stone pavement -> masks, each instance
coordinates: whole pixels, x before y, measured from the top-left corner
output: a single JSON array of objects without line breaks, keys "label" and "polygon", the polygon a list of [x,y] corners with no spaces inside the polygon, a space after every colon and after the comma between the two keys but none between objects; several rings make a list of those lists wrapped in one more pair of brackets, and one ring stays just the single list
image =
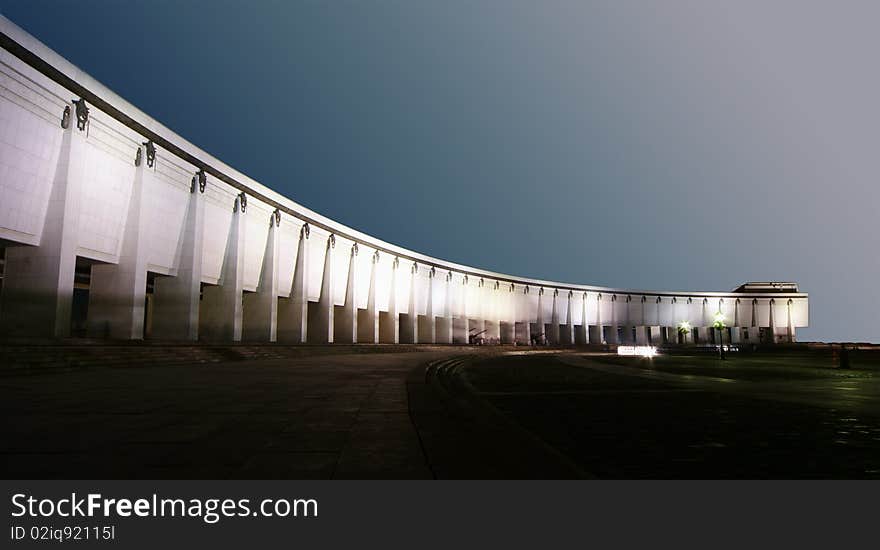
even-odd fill
[{"label": "stone pavement", "polygon": [[221,364],[91,368],[0,378],[0,406],[4,419],[0,453],[4,474],[11,478],[136,478],[140,479],[287,478],[432,478],[407,409],[406,377],[414,368],[434,358],[461,352],[452,349],[444,351],[331,355],[287,359],[235,361]]}]

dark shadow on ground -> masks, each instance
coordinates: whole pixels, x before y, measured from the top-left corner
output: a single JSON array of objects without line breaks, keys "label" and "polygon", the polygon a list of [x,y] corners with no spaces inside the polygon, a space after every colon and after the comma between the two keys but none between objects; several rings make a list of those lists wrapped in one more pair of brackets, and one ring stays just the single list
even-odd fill
[{"label": "dark shadow on ground", "polygon": [[[699,374],[719,375],[719,370],[706,366],[688,371],[700,384],[629,376],[565,364],[550,356],[515,356],[478,361],[465,370],[465,375],[481,396],[506,415],[573,459],[583,469],[605,478],[880,478],[880,418],[841,399],[841,406],[820,406],[774,399],[763,391],[759,398],[748,395],[752,388],[764,387],[754,384],[735,392],[719,389],[724,382],[700,380]],[[796,383],[767,366],[754,366],[724,371],[727,376],[771,381],[775,392],[784,393],[787,385]],[[826,371],[806,373],[811,370],[794,368],[799,379],[814,386],[845,375]],[[856,390],[868,397],[880,393],[871,374],[862,379],[872,384]],[[668,370],[674,371],[675,358],[670,358]]]}]

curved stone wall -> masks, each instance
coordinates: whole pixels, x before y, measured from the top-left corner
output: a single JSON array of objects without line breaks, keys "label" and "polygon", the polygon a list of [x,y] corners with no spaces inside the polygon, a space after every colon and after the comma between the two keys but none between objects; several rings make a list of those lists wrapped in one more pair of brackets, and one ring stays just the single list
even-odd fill
[{"label": "curved stone wall", "polygon": [[681,322],[694,327],[682,340],[703,342],[713,336],[710,327],[718,310],[724,315],[732,341],[789,341],[808,321],[808,295],[783,289],[758,292],[680,292],[619,289],[521,278],[456,264],[395,246],[321,216],[234,170],[150,118],[1,16],[0,77],[0,240],[5,250],[0,321],[6,334],[65,336],[74,333],[127,339],[240,340],[294,342],[394,342],[467,343],[472,335],[501,343],[543,341],[560,344],[631,341],[641,343],[678,341]]}]

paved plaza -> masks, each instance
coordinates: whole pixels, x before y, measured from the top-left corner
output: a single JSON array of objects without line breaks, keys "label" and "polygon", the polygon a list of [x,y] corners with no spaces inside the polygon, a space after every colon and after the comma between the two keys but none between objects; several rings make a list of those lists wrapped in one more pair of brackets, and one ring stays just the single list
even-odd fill
[{"label": "paved plaza", "polygon": [[649,361],[575,352],[526,353],[468,348],[432,348],[419,352],[328,353],[319,347],[314,353],[282,358],[249,358],[209,364],[138,364],[55,369],[0,369],[0,404],[4,416],[1,458],[9,478],[164,478],[199,479],[228,478],[287,479],[374,478],[721,478],[880,477],[880,375],[870,365],[845,371],[826,368],[757,360],[664,357]]}]

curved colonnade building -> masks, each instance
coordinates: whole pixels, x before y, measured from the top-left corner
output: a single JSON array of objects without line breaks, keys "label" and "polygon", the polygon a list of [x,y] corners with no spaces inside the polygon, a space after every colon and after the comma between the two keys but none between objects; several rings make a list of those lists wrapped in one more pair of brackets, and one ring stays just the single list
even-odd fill
[{"label": "curved colonnade building", "polygon": [[[194,146],[107,89],[5,18],[0,17],[0,244],[4,252],[0,321],[3,334],[60,337],[76,334],[119,339],[157,339],[310,343],[467,343],[474,334],[502,343],[527,343],[545,338],[550,344],[713,342],[712,323],[720,310],[728,326],[725,342],[789,342],[808,321],[808,297],[792,283],[748,283],[731,292],[674,292],[619,289],[559,283],[504,275],[443,261],[386,243],[319,215],[251,179]],[[684,322],[693,327],[686,335],[677,329]]]}]

